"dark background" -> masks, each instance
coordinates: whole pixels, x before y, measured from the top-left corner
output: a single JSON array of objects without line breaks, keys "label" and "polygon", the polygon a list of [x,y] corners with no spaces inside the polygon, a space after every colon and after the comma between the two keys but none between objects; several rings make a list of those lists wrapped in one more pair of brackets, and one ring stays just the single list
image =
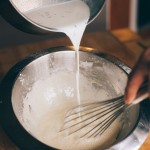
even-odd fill
[{"label": "dark background", "polygon": [[138,7],[138,25],[139,29],[142,29],[146,27],[150,26],[150,0],[139,0]]}]

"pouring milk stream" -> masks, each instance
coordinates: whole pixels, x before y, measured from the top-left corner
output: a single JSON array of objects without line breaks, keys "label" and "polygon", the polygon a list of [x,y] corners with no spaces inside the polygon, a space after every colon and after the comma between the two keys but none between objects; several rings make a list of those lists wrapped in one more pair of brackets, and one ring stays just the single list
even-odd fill
[{"label": "pouring milk stream", "polygon": [[25,16],[32,20],[37,24],[39,24],[44,27],[50,28],[54,28],[58,30],[58,32],[62,32],[66,34],[70,39],[76,51],[76,61],[77,65],[76,76],[76,84],[77,96],[78,104],[80,104],[80,98],[79,75],[79,48],[80,42],[88,22],[90,15],[90,10],[87,4],[82,1],[76,0],[72,1],[69,1],[58,4],[47,6],[29,11],[25,13]]}]

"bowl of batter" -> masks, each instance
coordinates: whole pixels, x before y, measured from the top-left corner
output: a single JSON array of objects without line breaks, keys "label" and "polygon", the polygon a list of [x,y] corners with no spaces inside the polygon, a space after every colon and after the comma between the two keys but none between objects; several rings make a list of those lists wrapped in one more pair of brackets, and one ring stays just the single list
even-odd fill
[{"label": "bowl of batter", "polygon": [[[3,126],[7,133],[18,146],[22,149],[27,150],[33,149],[40,150],[60,149],[65,150],[95,150],[112,149],[117,149],[118,145],[134,140],[133,135],[135,138],[134,132],[141,129],[141,125],[139,128],[140,117],[141,118],[139,104],[121,114],[102,135],[95,138],[80,138],[80,132],[69,136],[68,131],[61,132],[65,116],[70,109],[80,104],[102,101],[117,98],[123,94],[130,69],[120,61],[113,57],[103,53],[95,53],[95,49],[88,53],[88,48],[81,48],[79,52],[79,70],[77,69],[76,52],[70,47],[56,47],[41,51],[26,58],[14,66],[7,74],[2,81],[0,85],[1,94],[0,95],[0,115]],[[145,127],[144,132],[146,136],[147,131]],[[88,130],[87,126],[84,130]]]}]

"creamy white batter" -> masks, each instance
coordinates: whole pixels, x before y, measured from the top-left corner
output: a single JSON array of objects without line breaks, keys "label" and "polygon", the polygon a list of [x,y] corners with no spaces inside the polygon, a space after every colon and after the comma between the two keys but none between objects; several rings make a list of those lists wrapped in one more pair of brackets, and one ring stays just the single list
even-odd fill
[{"label": "creamy white batter", "polygon": [[[110,128],[101,136],[94,138],[79,138],[83,133],[92,128],[89,126],[78,132],[76,134],[68,135],[72,129],[67,130],[60,132],[63,126],[65,116],[67,112],[78,104],[76,98],[76,81],[74,76],[75,72],[69,72],[61,71],[51,75],[49,78],[35,82],[33,86],[31,91],[27,94],[24,100],[23,117],[25,128],[35,137],[44,143],[48,145],[59,149],[68,150],[93,150],[103,148],[107,145],[107,146],[113,143],[117,139],[115,139],[120,131],[120,119],[116,120]],[[97,82],[97,86],[92,82],[96,82],[92,78],[90,79],[80,73],[80,90],[82,102],[93,102],[97,100],[97,96],[101,98],[101,100],[106,99],[113,97],[115,93],[110,94],[106,92],[103,88],[99,89],[95,88],[101,84]],[[96,124],[94,123],[91,125],[93,126]]]}]

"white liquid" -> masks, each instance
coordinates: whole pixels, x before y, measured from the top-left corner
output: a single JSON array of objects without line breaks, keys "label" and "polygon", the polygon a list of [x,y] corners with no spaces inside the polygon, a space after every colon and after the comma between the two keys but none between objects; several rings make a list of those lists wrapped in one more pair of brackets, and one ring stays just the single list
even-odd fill
[{"label": "white liquid", "polygon": [[[81,138],[79,137],[88,131],[96,125],[96,122],[94,122],[89,126],[86,127],[79,132],[71,135],[67,134],[73,130],[70,129],[60,132],[64,122],[64,117],[69,110],[77,105],[76,96],[76,89],[75,91],[76,84],[75,79],[74,72],[69,73],[66,71],[58,71],[57,73],[53,73],[49,78],[39,80],[34,83],[30,92],[27,94],[23,104],[24,108],[23,109],[23,113],[24,127],[35,137],[44,143],[55,148],[63,150],[96,150],[103,149],[107,145],[111,145],[115,141],[117,136],[120,131],[120,120],[118,119],[109,127],[105,133],[99,136],[92,138]],[[101,85],[101,83],[92,83],[96,81],[91,77],[90,79],[84,75],[80,74],[81,81],[82,81],[80,85],[81,97],[85,102],[96,101],[96,97],[101,97],[101,99],[107,99],[112,98],[113,95],[108,94],[104,89],[97,89],[96,87]],[[71,82],[65,82],[69,80]],[[101,122],[100,118],[98,122]],[[112,92],[111,94],[116,94]],[[97,118],[95,116],[93,119]],[[97,84],[97,86],[94,85]]]},{"label": "white liquid", "polygon": [[80,42],[88,22],[90,15],[90,11],[88,5],[83,2],[83,1],[78,0],[74,0],[72,1],[66,2],[59,4],[51,6],[48,6],[32,10],[29,11],[25,13],[26,18],[27,17],[35,23],[40,25],[47,29],[51,28],[52,29],[56,29],[57,31],[65,33],[70,39],[72,42],[76,51],[77,67],[76,76],[76,80],[77,100],[79,105],[80,103],[80,92],[79,69],[79,48]]}]

